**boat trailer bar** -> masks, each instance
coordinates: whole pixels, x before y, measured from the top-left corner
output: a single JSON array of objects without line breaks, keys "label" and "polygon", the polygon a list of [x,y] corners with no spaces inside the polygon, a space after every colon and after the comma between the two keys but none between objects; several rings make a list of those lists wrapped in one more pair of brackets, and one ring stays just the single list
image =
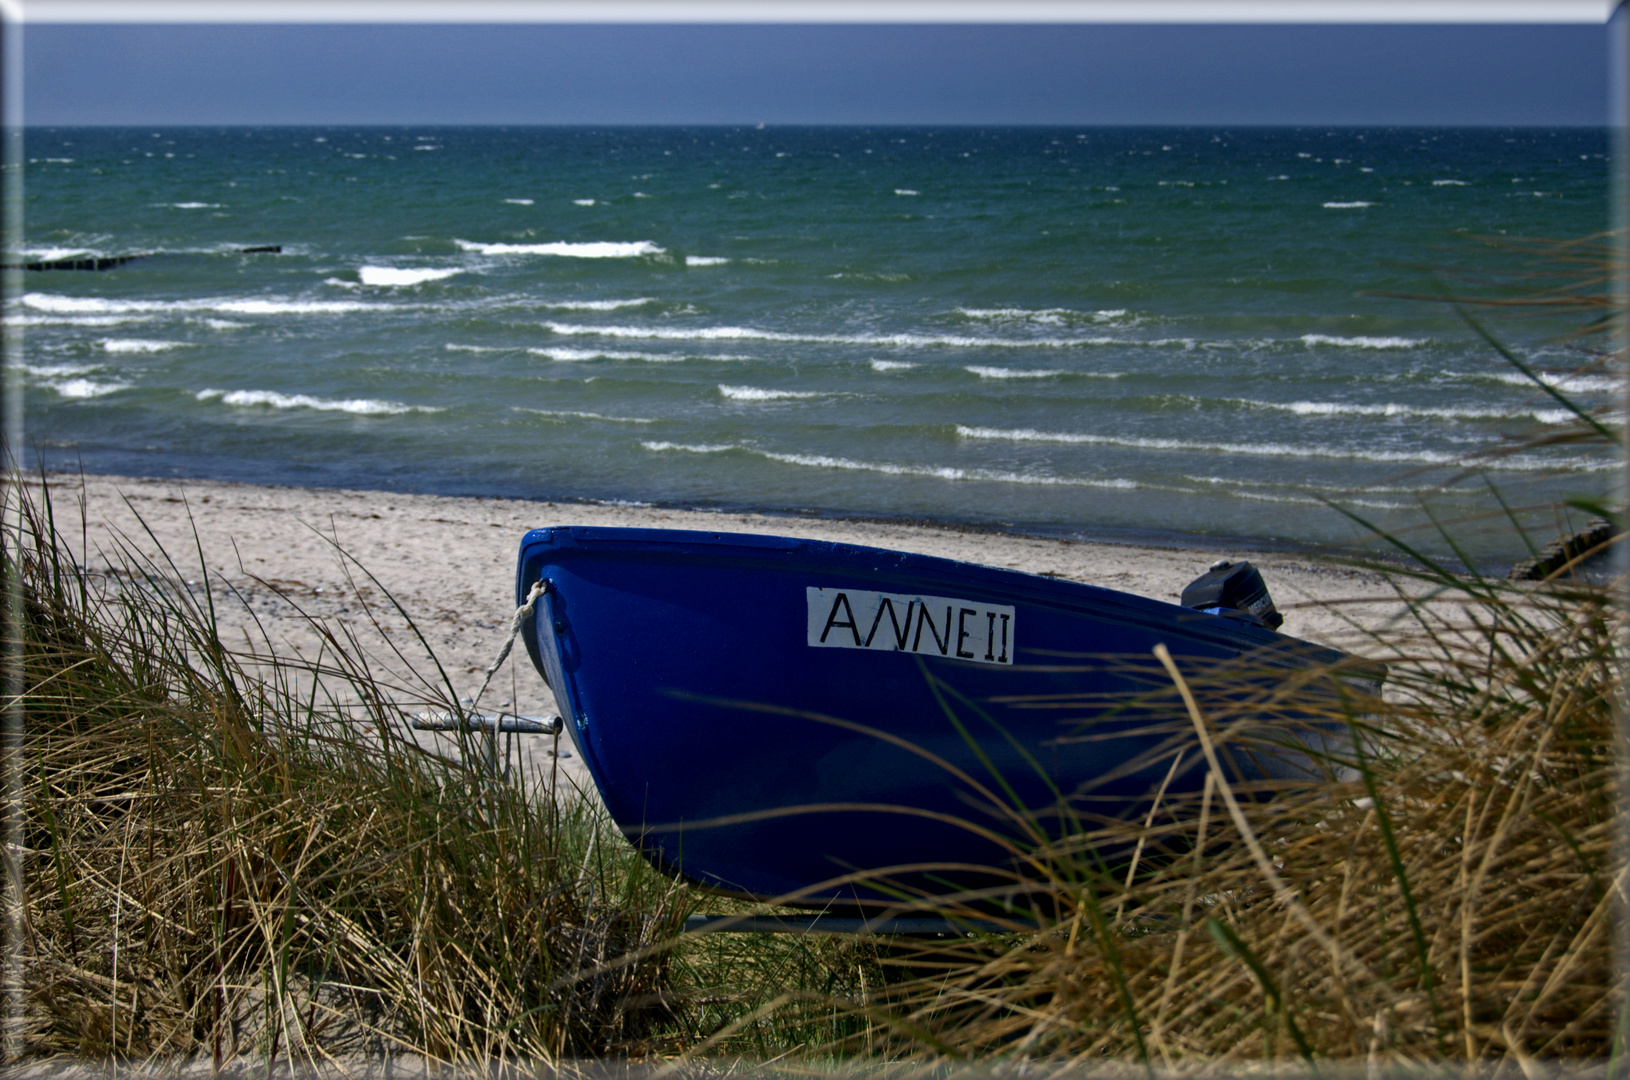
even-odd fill
[{"label": "boat trailer bar", "polygon": [[411,726],[417,730],[436,731],[463,731],[475,733],[496,732],[500,733],[557,734],[562,730],[560,716],[532,716],[509,714],[456,713],[448,711],[420,713],[411,719]]}]

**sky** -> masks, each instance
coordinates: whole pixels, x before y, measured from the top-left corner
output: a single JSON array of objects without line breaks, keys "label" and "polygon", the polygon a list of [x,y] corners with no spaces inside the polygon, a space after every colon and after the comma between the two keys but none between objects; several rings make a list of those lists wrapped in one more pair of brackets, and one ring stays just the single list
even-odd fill
[{"label": "sky", "polygon": [[791,124],[1600,125],[1608,122],[1608,28],[1597,25],[399,25],[120,25],[29,23],[23,33],[25,122],[32,125],[415,124]]}]

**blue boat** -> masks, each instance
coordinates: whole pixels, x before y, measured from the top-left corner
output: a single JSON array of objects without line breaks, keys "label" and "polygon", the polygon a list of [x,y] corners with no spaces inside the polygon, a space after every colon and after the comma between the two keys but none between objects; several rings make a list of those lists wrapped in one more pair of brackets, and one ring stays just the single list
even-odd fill
[{"label": "blue boat", "polygon": [[[617,825],[657,867],[726,893],[818,907],[865,908],[914,892],[977,888],[1014,880],[1015,855],[1041,837],[1107,820],[1134,820],[1157,794],[1197,791],[1208,771],[1193,726],[1151,650],[1162,642],[1186,673],[1251,670],[1236,691],[1248,698],[1268,682],[1346,660],[1341,654],[1281,635],[1260,576],[1224,596],[1243,564],[1218,564],[1185,595],[1188,608],[1069,581],[914,554],[816,540],[677,530],[559,527],[532,531],[522,540],[516,585],[519,598],[546,583],[523,637],[533,661],[553,690],[567,730]],[[1281,752],[1225,752],[1232,781],[1248,787],[1316,774],[1323,745],[1346,734],[1325,696],[1302,721],[1285,708]]]}]

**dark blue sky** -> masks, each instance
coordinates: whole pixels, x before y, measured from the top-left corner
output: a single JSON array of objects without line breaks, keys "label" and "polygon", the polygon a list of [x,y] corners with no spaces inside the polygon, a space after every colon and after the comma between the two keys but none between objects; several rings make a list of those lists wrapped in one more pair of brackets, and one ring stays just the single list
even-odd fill
[{"label": "dark blue sky", "polygon": [[25,114],[29,124],[704,124],[708,123],[953,124],[1606,124],[1609,32],[1604,26],[880,25],[370,25],[29,25],[25,32]]}]

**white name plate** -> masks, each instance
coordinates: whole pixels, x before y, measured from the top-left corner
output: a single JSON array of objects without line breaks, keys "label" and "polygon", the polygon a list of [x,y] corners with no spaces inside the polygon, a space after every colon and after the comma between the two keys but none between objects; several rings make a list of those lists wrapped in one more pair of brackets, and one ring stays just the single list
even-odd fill
[{"label": "white name plate", "polygon": [[1014,607],[953,598],[844,589],[807,587],[807,644],[812,647],[882,650],[934,655],[980,663],[1012,665],[1015,625]]}]

